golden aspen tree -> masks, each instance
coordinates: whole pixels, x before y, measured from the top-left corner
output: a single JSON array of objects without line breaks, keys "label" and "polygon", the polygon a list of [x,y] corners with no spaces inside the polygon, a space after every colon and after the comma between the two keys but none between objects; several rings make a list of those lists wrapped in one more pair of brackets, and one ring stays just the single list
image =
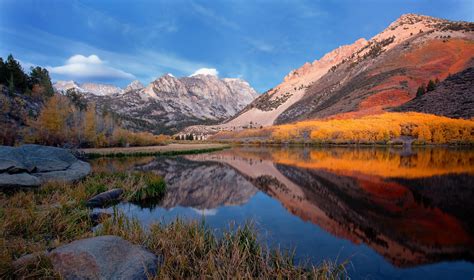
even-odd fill
[{"label": "golden aspen tree", "polygon": [[45,105],[33,126],[37,129],[39,138],[41,138],[37,141],[45,143],[43,144],[56,145],[61,144],[66,139],[67,133],[66,121],[69,114],[69,108],[67,100],[63,97],[58,95],[54,95],[47,101]]}]

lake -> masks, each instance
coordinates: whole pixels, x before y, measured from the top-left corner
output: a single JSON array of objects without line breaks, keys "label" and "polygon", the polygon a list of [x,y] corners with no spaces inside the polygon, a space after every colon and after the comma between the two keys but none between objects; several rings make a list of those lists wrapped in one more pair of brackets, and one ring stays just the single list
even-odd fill
[{"label": "lake", "polygon": [[[423,148],[406,150],[394,148],[370,148],[236,147],[226,150],[204,154],[169,157],[103,158],[90,161],[94,170],[110,172],[132,170],[151,171],[164,177],[167,184],[167,193],[163,199],[142,205],[123,203],[116,206],[130,216],[136,217],[145,225],[157,222],[167,223],[179,217],[185,219],[204,219],[207,224],[218,232],[233,223],[242,224],[249,220],[254,222],[262,242],[269,245],[294,250],[297,261],[308,260],[316,264],[326,259],[351,261],[347,268],[352,279],[474,279],[474,150],[439,148]],[[95,211],[114,211],[110,208]]]}]

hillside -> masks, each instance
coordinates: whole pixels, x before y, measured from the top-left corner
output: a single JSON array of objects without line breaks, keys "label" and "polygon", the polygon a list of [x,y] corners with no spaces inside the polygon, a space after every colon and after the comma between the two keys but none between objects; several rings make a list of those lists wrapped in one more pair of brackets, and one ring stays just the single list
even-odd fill
[{"label": "hillside", "polygon": [[[308,89],[303,98],[293,105],[278,117],[275,123],[284,123],[315,118],[363,116],[382,112],[391,107],[398,106],[409,101],[415,97],[417,87],[431,79],[437,78],[443,80],[451,73],[456,73],[463,70],[470,65],[474,52],[474,24],[466,23],[458,30],[458,24],[433,18],[409,15],[401,18],[387,29],[373,39],[366,49],[359,50],[352,59],[337,66],[330,72],[312,85]],[[416,35],[409,29],[411,25],[420,25],[420,30]],[[412,35],[403,39],[409,31]],[[403,37],[399,41],[395,39],[399,37]]]},{"label": "hillside", "polygon": [[185,131],[197,131],[211,134],[221,130],[236,130],[252,127],[268,126],[312,119],[329,118],[351,118],[380,113],[401,105],[415,98],[417,88],[431,79],[442,80],[469,67],[474,56],[474,23],[466,22],[455,22],[431,17],[412,14],[405,14],[390,25],[386,29],[369,40],[361,38],[352,44],[340,47],[323,56],[320,60],[304,64],[301,68],[291,71],[279,85],[263,94],[229,121],[218,126],[196,127],[189,128]]},{"label": "hillside", "polygon": [[393,109],[393,111],[402,112],[419,112],[443,115],[453,118],[472,118],[474,115],[474,67],[469,68],[456,74],[450,76],[438,85],[434,91],[431,91],[404,104],[398,107]]}]

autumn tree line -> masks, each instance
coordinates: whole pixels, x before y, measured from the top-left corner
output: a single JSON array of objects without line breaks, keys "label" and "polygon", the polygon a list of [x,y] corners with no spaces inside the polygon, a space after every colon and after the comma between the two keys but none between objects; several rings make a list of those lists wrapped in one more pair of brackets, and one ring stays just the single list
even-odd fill
[{"label": "autumn tree line", "polygon": [[32,143],[46,145],[66,147],[112,147],[158,145],[164,143],[168,140],[168,136],[158,136],[145,132],[132,132],[121,127],[118,118],[105,110],[99,111],[94,103],[90,102],[80,93],[72,89],[63,94],[55,93],[47,69],[39,67],[31,67],[29,74],[25,73],[19,62],[10,55],[5,61],[0,57],[0,122],[2,126],[0,133],[0,145],[16,145],[24,143]]},{"label": "autumn tree line", "polygon": [[375,115],[371,115],[353,119],[308,120],[295,123],[279,125],[257,129],[248,129],[234,132],[222,131],[213,136],[214,140],[233,142],[276,143],[296,143],[325,144],[389,144],[397,143],[403,136],[413,140],[415,144],[445,144],[474,145],[474,122],[470,120],[449,118],[435,115],[411,112],[406,113],[386,113]]}]

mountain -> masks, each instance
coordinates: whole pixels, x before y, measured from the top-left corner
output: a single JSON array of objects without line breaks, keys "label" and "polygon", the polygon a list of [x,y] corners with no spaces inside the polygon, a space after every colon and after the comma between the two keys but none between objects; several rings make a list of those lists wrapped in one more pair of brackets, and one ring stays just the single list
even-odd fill
[{"label": "mountain", "polygon": [[348,118],[380,113],[409,101],[415,97],[417,88],[422,84],[437,78],[443,80],[451,73],[455,73],[463,70],[469,66],[474,56],[474,23],[455,22],[424,16],[409,14],[401,17],[382,32],[370,40],[367,45],[357,51],[347,60],[334,66],[329,72],[311,85],[303,97],[278,116],[275,123],[280,124],[308,119],[333,117]]},{"label": "mountain", "polygon": [[[328,53],[321,58],[290,72],[279,85],[261,95],[229,121],[216,126],[189,127],[186,131],[194,131],[212,133],[222,130],[234,130],[249,127],[267,126],[310,119],[327,118],[347,118],[380,113],[403,104],[413,99],[419,86],[437,78],[443,80],[450,74],[454,74],[468,68],[474,58],[474,22],[457,22],[414,14],[407,14],[402,16],[380,33],[368,40],[362,38],[349,45],[340,47]],[[471,84],[470,91],[474,91]]]},{"label": "mountain", "polygon": [[80,93],[91,94],[99,96],[104,96],[122,93],[124,91],[118,87],[113,85],[93,83],[87,83],[79,84],[74,81],[58,81],[53,84],[54,89],[59,92],[64,93],[70,89],[74,89]]},{"label": "mountain", "polygon": [[394,109],[393,111],[403,112],[412,111],[434,114],[444,115],[453,118],[469,118],[474,116],[474,67],[470,67],[463,71],[450,76],[438,85],[436,86],[435,90],[427,92],[427,93],[408,102]]},{"label": "mountain", "polygon": [[223,79],[210,75],[197,75],[190,77],[177,78],[169,74],[161,76],[142,89],[138,82],[126,88],[134,88],[129,91],[125,90],[122,94],[109,95],[87,95],[88,99],[96,103],[101,109],[113,112],[122,120],[122,124],[127,128],[139,131],[149,131],[155,133],[175,133],[187,126],[199,124],[214,124],[224,121],[237,113],[254,100],[258,93],[245,81],[240,79]]},{"label": "mountain", "polygon": [[54,83],[53,84],[53,88],[57,91],[63,93],[70,89],[75,89],[81,92],[83,92],[83,90],[80,86],[79,84],[74,81],[70,80],[71,81],[57,81]]},{"label": "mountain", "polygon": [[123,93],[128,92],[135,90],[139,90],[144,88],[144,86],[140,81],[136,80],[133,81],[123,89]]}]

